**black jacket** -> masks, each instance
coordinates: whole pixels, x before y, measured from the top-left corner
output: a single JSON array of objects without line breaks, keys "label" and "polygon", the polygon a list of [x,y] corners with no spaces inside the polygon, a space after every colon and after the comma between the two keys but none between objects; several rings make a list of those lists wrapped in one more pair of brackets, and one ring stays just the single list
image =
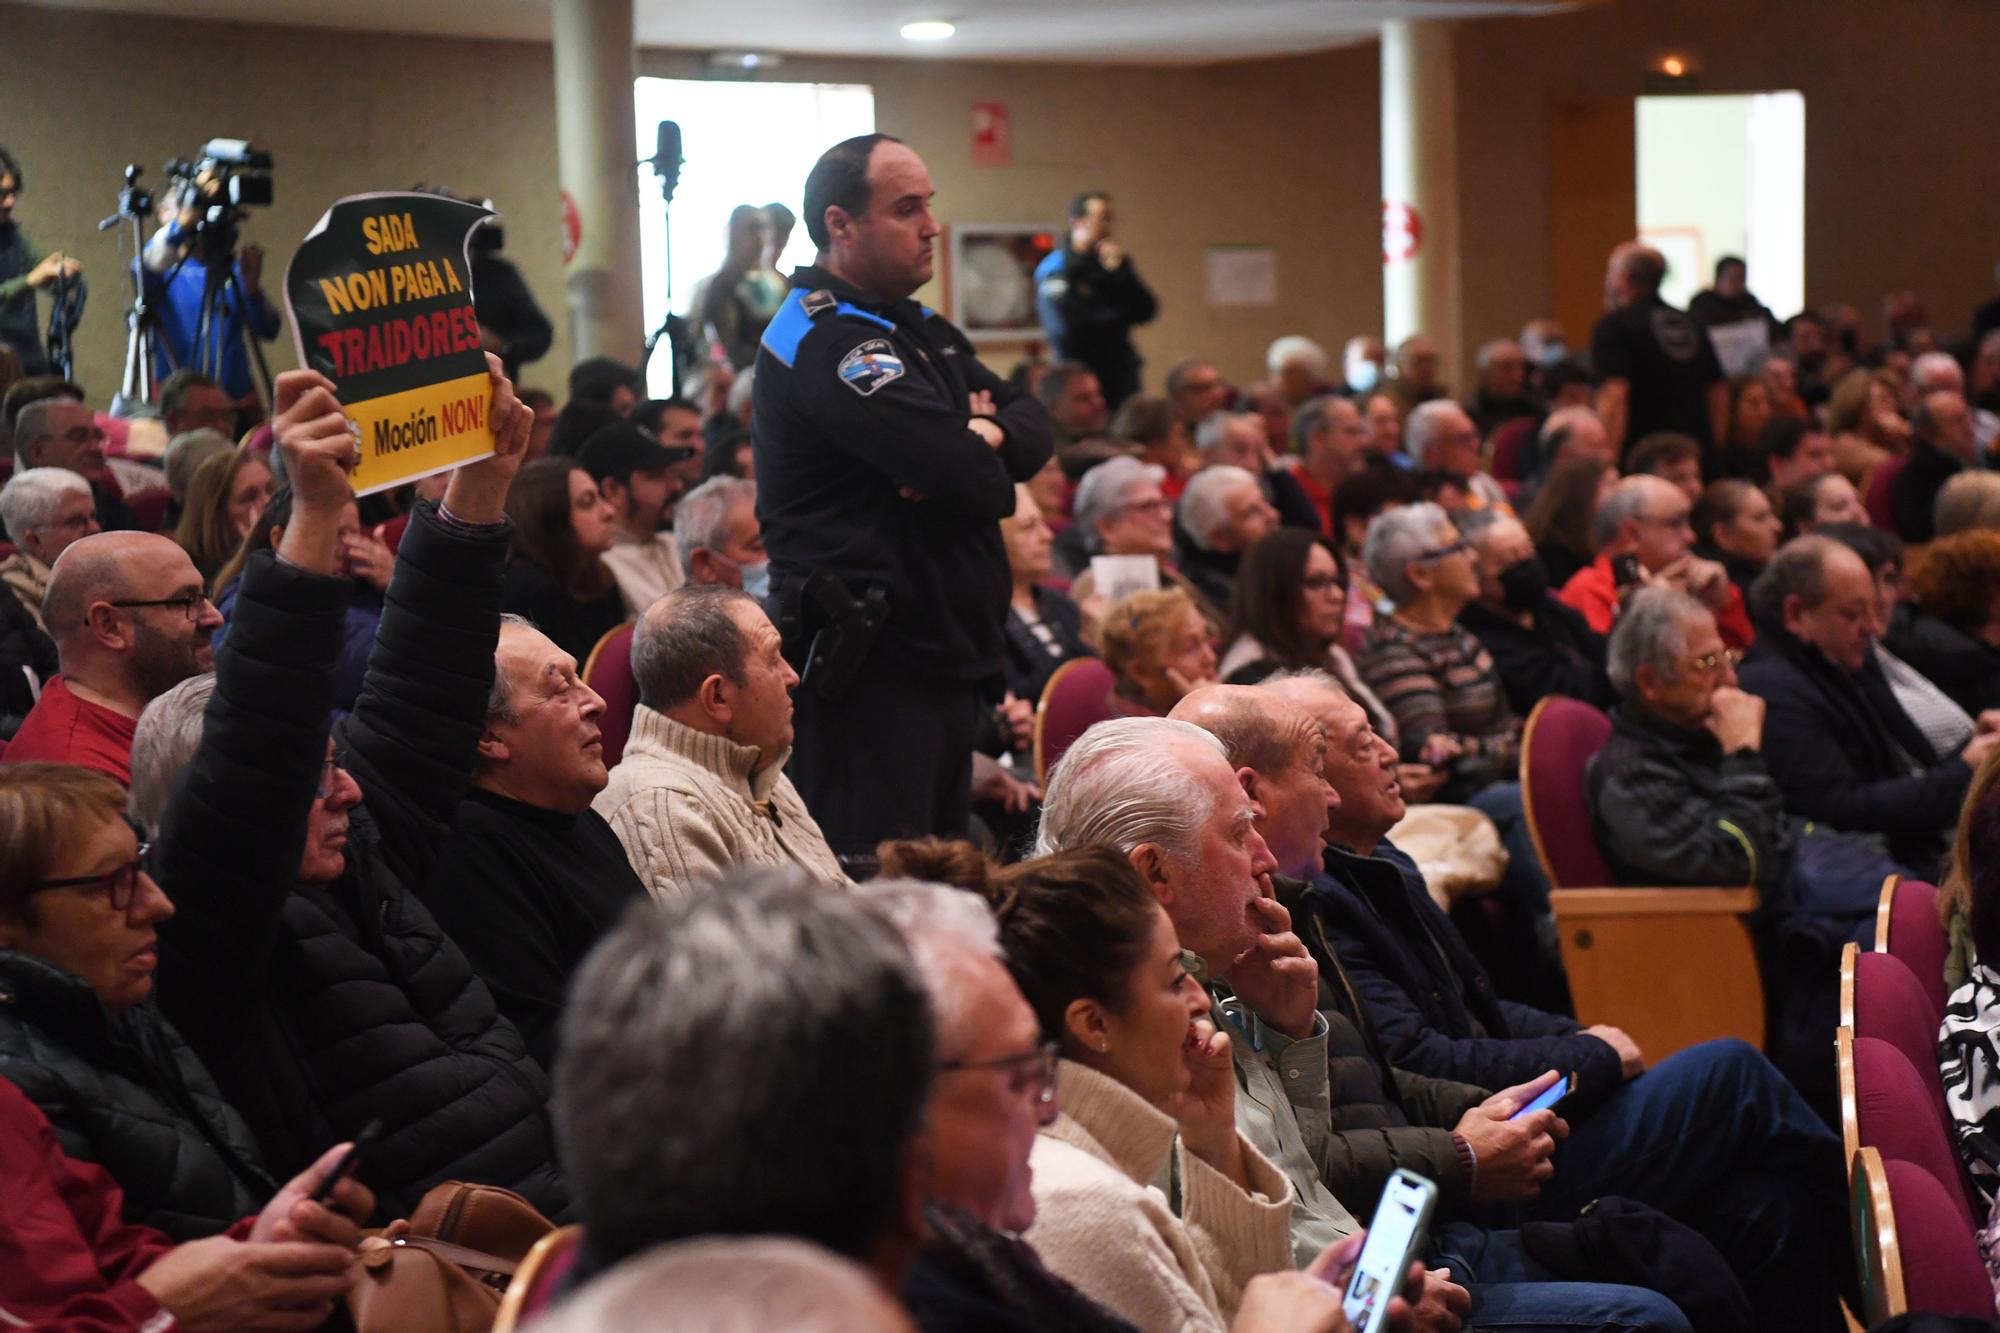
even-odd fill
[{"label": "black jacket", "polygon": [[49,636],[36,626],[24,603],[8,589],[0,588],[0,741],[11,737],[35,702],[26,671],[32,670],[38,682],[46,682],[60,671],[56,648]]},{"label": "black jacket", "polygon": [[1453,1125],[1488,1095],[1486,1089],[1393,1067],[1381,1044],[1372,1013],[1341,965],[1325,921],[1302,905],[1308,886],[1280,875],[1272,877],[1274,892],[1292,913],[1295,928],[1320,967],[1318,1011],[1328,1024],[1330,1126],[1324,1154],[1323,1179],[1334,1196],[1360,1217],[1368,1214],[1392,1171],[1409,1168],[1440,1186],[1441,1217],[1460,1216],[1470,1200],[1470,1181],[1453,1145]]},{"label": "black jacket", "polygon": [[1907,544],[1927,543],[1935,537],[1935,498],[1950,478],[1964,469],[1964,464],[1956,457],[1920,439],[1912,448],[1903,467],[1890,483],[1890,508],[1897,532]]},{"label": "black jacket", "polygon": [[586,954],[632,903],[648,897],[616,836],[600,815],[588,808],[576,815],[535,807],[475,787],[458,808],[455,834],[418,893],[453,940],[464,950],[506,1017],[519,1029],[536,1058],[548,1068],[556,1051],[558,1021],[572,975]]},{"label": "black jacket", "polygon": [[2000,707],[2000,650],[1942,619],[1906,605],[1899,607],[1884,641],[1889,650],[1927,678],[1975,719],[1985,709]]},{"label": "black jacket", "polygon": [[1619,883],[1631,885],[1756,886],[1770,894],[1785,884],[1793,857],[1793,827],[1782,794],[1758,751],[1745,749],[1725,754],[1713,732],[1680,726],[1641,708],[1622,706],[1612,711],[1613,734],[1587,767],[1587,795],[1596,840]]},{"label": "black jacket", "polygon": [[1955,755],[1939,757],[1896,702],[1873,659],[1857,674],[1837,668],[1816,649],[1775,625],[1759,625],[1757,639],[1740,673],[1742,687],[1767,701],[1762,753],[1766,768],[1783,793],[1787,810],[1842,831],[1884,833],[1891,857],[1921,874],[1934,870],[1969,783],[1972,771]]},{"label": "black jacket", "polygon": [[[965,681],[1000,674],[1011,575],[998,524],[1015,510],[1015,484],[1031,478],[1053,455],[1052,427],[1042,404],[981,366],[965,336],[941,316],[910,301],[877,302],[820,268],[802,267],[791,275],[794,289],[766,330],[756,364],[752,428],[758,486],[758,515],[782,612],[808,573],[821,572],[841,578],[857,598],[870,586],[884,589],[891,611],[877,644],[915,672]],[[991,394],[1005,441],[997,450],[968,428],[968,398],[975,390]],[[792,637],[787,652],[803,653],[804,640]]]},{"label": "black jacket", "polygon": [[901,1297],[922,1333],[1135,1333],[1131,1324],[1098,1305],[1048,1269],[1026,1241],[996,1232],[957,1210],[934,1203],[925,1210],[930,1239],[916,1259]]},{"label": "black jacket", "polygon": [[1034,594],[1037,616],[1056,641],[1053,646],[1045,645],[1024,620],[1010,608],[1006,623],[1005,686],[1019,699],[1037,702],[1055,670],[1069,660],[1094,655],[1082,641],[1080,612],[1069,596],[1048,587],[1037,587]]},{"label": "black jacket", "polygon": [[546,1078],[467,961],[405,885],[421,884],[443,845],[468,779],[493,676],[505,529],[446,531],[428,504],[416,510],[401,547],[358,707],[335,729],[336,754],[365,797],[351,812],[345,874],[329,885],[295,882],[309,813],[326,751],[328,711],[346,601],[346,584],[258,556],[248,565],[231,635],[221,650],[200,748],[181,776],[159,835],[157,876],[179,909],[164,931],[160,1000],[253,1129],[272,1169],[291,1175],[378,1115],[388,1129],[369,1157],[366,1177],[388,1218],[406,1213],[430,1186],[450,1178],[509,1186],[554,1217],[567,1211],[567,1194],[555,1168]]},{"label": "black jacket", "polygon": [[12,950],[0,950],[0,1074],[20,1088],[47,1115],[67,1156],[101,1165],[123,1190],[125,1220],[159,1229],[177,1241],[215,1235],[261,1207],[277,1190],[261,1163],[249,1126],[223,1099],[204,1065],[152,1003],[141,1004],[112,1020],[89,985],[61,968]]},{"label": "black jacket", "polygon": [[1371,858],[1333,848],[1324,855],[1325,872],[1304,895],[1304,909],[1322,928],[1348,978],[1365,1003],[1386,1054],[1400,1069],[1495,1089],[1526,1082],[1553,1068],[1578,1074],[1579,1096],[1595,1105],[1623,1083],[1621,1059],[1609,1044],[1585,1033],[1575,1021],[1498,997],[1485,971],[1443,911],[1433,902],[1413,863],[1385,840]]},{"label": "black jacket", "polygon": [[1534,613],[1533,628],[1526,628],[1474,602],[1459,613],[1458,622],[1482,642],[1492,658],[1510,706],[1517,716],[1526,717],[1543,697],[1559,694],[1583,700],[1601,708],[1610,705],[1613,696],[1606,672],[1606,639],[1592,630],[1580,612],[1547,595]]},{"label": "black jacket", "polygon": [[1115,271],[1104,269],[1094,250],[1078,252],[1063,241],[1060,249],[1045,258],[1035,270],[1037,315],[1050,342],[1053,358],[1081,361],[1098,376],[1108,403],[1114,407],[1138,388],[1141,359],[1131,343],[1130,328],[1153,320],[1158,304],[1128,256]]}]

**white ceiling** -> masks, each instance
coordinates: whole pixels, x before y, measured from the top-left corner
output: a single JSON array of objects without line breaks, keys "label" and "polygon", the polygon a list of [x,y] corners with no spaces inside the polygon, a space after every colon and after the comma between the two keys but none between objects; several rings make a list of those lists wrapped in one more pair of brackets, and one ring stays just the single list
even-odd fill
[{"label": "white ceiling", "polygon": [[[998,59],[1187,64],[1319,50],[1371,39],[1385,20],[1540,13],[1564,7],[1575,0],[733,0],[634,0],[638,44],[670,48],[952,59]],[[550,36],[550,0],[178,0],[30,0],[53,8],[153,14],[228,22],[544,41]],[[957,24],[957,34],[942,43],[912,43],[899,38],[900,26],[915,19],[947,19]]]}]

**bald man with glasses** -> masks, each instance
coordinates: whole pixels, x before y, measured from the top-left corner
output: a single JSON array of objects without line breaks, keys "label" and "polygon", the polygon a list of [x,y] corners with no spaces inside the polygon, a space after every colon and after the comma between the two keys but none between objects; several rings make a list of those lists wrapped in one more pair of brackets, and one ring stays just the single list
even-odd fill
[{"label": "bald man with glasses", "polygon": [[70,544],[55,561],[42,607],[48,630],[57,647],[61,673],[48,682],[6,751],[5,762],[50,761],[92,768],[130,786],[132,738],[146,704],[184,680],[213,669],[211,638],[223,618],[206,596],[202,578],[184,551],[171,540],[154,534],[115,532],[88,536]]}]

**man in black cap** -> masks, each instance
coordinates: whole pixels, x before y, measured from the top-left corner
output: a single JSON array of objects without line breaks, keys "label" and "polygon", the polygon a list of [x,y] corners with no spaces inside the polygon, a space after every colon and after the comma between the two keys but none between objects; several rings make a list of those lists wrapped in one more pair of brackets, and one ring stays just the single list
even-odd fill
[{"label": "man in black cap", "polygon": [[919,155],[888,135],[867,135],[841,142],[822,155],[805,182],[804,223],[818,251],[817,263],[793,271],[791,292],[765,331],[754,371],[752,428],[760,523],[768,550],[784,650],[803,679],[795,694],[795,750],[787,768],[836,854],[860,870],[885,836],[962,835],[969,816],[972,756],[983,687],[1001,678],[1011,576],[998,525],[1015,511],[1015,484],[1033,477],[1053,454],[1052,426],[1043,405],[982,366],[962,332],[909,297],[931,277],[938,225],[931,211],[933,184]]},{"label": "man in black cap", "polygon": [[595,479],[605,500],[613,505],[617,516],[612,548],[600,558],[617,581],[628,615],[642,616],[654,601],[685,582],[667,515],[685,489],[684,479],[674,468],[697,455],[693,447],[663,445],[653,434],[627,421],[599,428],[583,445],[576,462]]}]

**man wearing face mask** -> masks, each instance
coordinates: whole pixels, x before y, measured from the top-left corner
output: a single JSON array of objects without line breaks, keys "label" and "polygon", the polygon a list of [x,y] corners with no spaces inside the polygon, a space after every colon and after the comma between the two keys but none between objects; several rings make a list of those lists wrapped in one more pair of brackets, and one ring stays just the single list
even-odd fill
[{"label": "man wearing face mask", "polygon": [[793,868],[832,886],[848,883],[832,850],[784,769],[793,742],[791,691],[800,681],[784,657],[778,632],[754,599],[731,587],[684,587],[660,599],[639,622],[631,650],[639,702],[623,757],[592,805],[614,830],[640,880],[658,902],[672,902],[699,882],[743,866]]},{"label": "man wearing face mask", "polygon": [[769,565],[756,514],[756,486],[753,481],[717,475],[688,493],[677,506],[673,537],[689,585],[739,588],[761,602],[769,596]]},{"label": "man wearing face mask", "polygon": [[1511,709],[1524,718],[1543,697],[1559,693],[1607,708],[1613,697],[1606,673],[1606,643],[1579,613],[1551,596],[1547,569],[1536,553],[1531,536],[1517,519],[1481,510],[1460,517],[1460,534],[1472,543],[1478,558],[1479,596],[1459,612],[1458,623],[1479,639],[1492,657]]},{"label": "man wearing face mask", "polygon": [[664,594],[686,581],[666,515],[684,487],[670,469],[698,453],[693,447],[665,445],[644,428],[622,421],[602,427],[584,443],[576,463],[591,475],[616,513],[612,548],[599,557],[615,579],[628,615],[639,616]]}]

